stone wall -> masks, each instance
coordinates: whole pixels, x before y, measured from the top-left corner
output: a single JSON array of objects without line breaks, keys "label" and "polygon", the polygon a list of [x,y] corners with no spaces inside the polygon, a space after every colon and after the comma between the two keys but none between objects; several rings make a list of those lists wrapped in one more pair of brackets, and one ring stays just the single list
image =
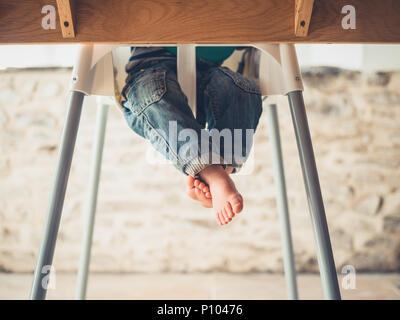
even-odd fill
[{"label": "stone wall", "polygon": [[[109,114],[93,247],[91,269],[100,272],[201,272],[218,271],[241,272],[282,272],[281,245],[265,113],[262,117],[255,141],[253,170],[251,174],[236,176],[235,180],[245,199],[245,211],[226,227],[217,226],[213,212],[194,203],[185,195],[185,178],[169,165],[149,165],[146,156],[148,144],[129,130],[118,108],[112,107]],[[337,268],[350,263],[359,271],[394,271],[400,268],[400,72],[368,74],[330,68],[304,69],[305,97]],[[71,69],[3,70],[0,75],[0,271],[31,272],[35,264],[41,236],[63,122]],[[82,229],[82,221],[96,110],[95,99],[87,98],[83,112],[54,261],[56,271],[75,271],[78,263]],[[280,98],[278,103],[297,270],[317,272],[313,238],[290,113],[286,99]]]}]

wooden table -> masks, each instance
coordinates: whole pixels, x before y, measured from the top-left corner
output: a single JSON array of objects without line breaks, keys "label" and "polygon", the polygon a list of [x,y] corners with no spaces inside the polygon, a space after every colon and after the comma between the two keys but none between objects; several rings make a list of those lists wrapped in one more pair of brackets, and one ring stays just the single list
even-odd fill
[{"label": "wooden table", "polygon": [[[57,0],[0,0],[0,44],[37,43],[49,44],[54,43],[88,42],[105,43],[213,43],[275,43],[290,42],[313,43],[400,43],[400,0],[314,0],[259,0],[94,0],[58,0],[60,17],[65,20],[70,12],[72,16],[67,29],[57,15],[56,28],[45,30],[42,26],[43,13],[42,8],[46,5],[52,5],[57,8]],[[356,29],[342,29],[342,19],[347,15],[341,11],[345,5],[354,5],[356,16]],[[60,27],[72,31],[72,37],[64,39]],[[305,23],[303,36],[296,36],[295,30],[301,29],[301,22]],[[307,6],[313,6],[312,15]],[[300,9],[295,11],[296,3]],[[73,9],[69,10],[70,1]]]}]

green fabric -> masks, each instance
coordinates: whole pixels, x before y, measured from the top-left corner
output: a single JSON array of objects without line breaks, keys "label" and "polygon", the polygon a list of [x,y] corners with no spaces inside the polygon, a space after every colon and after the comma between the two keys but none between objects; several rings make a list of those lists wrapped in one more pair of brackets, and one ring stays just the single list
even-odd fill
[{"label": "green fabric", "polygon": [[[196,57],[199,58],[218,63],[223,61],[227,59],[234,51],[236,47],[224,47],[220,46],[216,47],[209,47],[199,46],[197,47],[196,48]],[[177,53],[177,47],[166,47],[164,48],[168,50],[176,55]]]}]

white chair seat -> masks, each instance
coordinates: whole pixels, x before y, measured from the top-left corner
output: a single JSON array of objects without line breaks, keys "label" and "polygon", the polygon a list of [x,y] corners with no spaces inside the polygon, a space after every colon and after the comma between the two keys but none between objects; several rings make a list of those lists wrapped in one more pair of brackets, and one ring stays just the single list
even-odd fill
[{"label": "white chair seat", "polygon": [[[121,92],[125,84],[126,75],[125,68],[130,56],[130,45],[124,45],[120,46],[114,45],[82,45],[73,72],[73,78],[71,90],[82,92],[88,95],[95,95],[112,97],[113,101],[121,108],[122,97]],[[295,49],[293,44],[256,44],[252,46],[262,51],[260,62],[259,83],[261,91],[263,96],[278,95],[285,95],[289,92],[298,90],[303,92],[303,87]],[[189,103],[195,115],[196,92],[195,49],[196,45],[178,45],[178,79],[184,92],[188,98]]]}]

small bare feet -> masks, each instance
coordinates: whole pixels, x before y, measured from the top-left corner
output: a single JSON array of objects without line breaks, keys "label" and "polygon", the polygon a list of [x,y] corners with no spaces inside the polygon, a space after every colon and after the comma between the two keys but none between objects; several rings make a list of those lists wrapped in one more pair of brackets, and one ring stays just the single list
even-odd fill
[{"label": "small bare feet", "polygon": [[217,221],[221,226],[231,221],[234,216],[242,211],[243,207],[243,198],[237,190],[234,183],[225,170],[219,165],[213,165],[207,167],[199,173],[201,179],[206,182],[209,186],[212,197],[212,204],[217,217]]},{"label": "small bare feet", "polygon": [[209,187],[203,182],[190,176],[188,176],[187,183],[188,188],[187,193],[189,197],[195,200],[200,202],[201,205],[207,208],[212,208],[212,199]]}]

